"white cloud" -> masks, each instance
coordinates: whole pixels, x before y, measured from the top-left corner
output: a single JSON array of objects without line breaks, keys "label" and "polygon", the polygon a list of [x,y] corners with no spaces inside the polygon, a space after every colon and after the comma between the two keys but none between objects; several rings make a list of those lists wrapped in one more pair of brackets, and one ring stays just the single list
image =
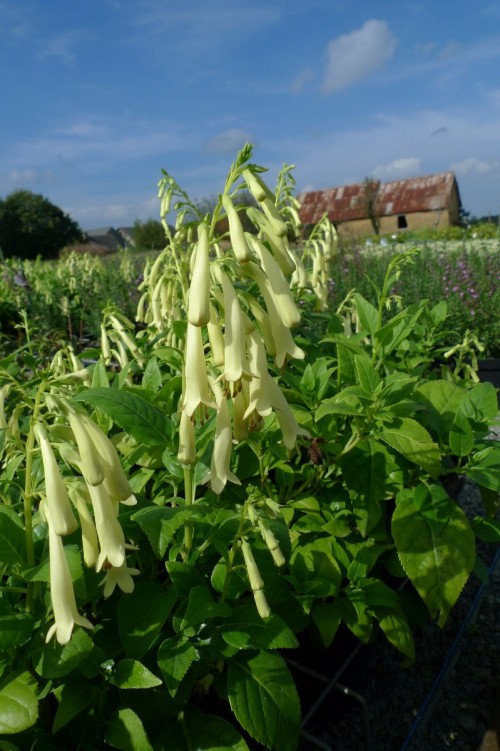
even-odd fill
[{"label": "white cloud", "polygon": [[452,162],[449,168],[457,174],[457,175],[466,176],[474,174],[478,174],[482,175],[496,171],[500,169],[500,162],[497,160],[486,161],[475,158],[468,158],[458,162]]},{"label": "white cloud", "polygon": [[407,158],[402,158],[394,160],[386,165],[379,165],[371,172],[372,176],[378,179],[383,180],[398,179],[412,176],[421,171],[422,161],[415,157],[411,157]]},{"label": "white cloud", "polygon": [[48,38],[42,46],[39,53],[39,57],[43,59],[49,57],[55,57],[60,59],[67,63],[72,63],[76,58],[74,48],[78,40],[81,36],[81,32],[75,31],[69,31],[60,35]]},{"label": "white cloud", "polygon": [[249,134],[242,130],[238,129],[228,129],[218,134],[204,144],[204,148],[206,152],[215,154],[217,153],[222,154],[234,152],[242,147],[246,142],[250,142],[252,140]]},{"label": "white cloud", "polygon": [[369,20],[359,29],[349,34],[342,35],[330,42],[327,49],[328,61],[323,83],[323,92],[330,93],[348,87],[368,77],[392,57],[396,47],[397,41],[384,21],[374,20]]},{"label": "white cloud", "polygon": [[300,93],[303,89],[307,82],[313,78],[313,73],[310,68],[306,68],[299,72],[292,82],[291,87],[292,92],[296,93]]}]

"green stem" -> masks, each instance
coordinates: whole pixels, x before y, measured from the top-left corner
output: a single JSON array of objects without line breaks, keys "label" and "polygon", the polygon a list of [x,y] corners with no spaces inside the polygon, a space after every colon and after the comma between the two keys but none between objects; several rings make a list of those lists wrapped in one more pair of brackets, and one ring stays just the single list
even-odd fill
[{"label": "green stem", "polygon": [[[191,465],[184,467],[184,481],[185,503],[186,506],[191,506],[194,501],[194,469]],[[193,529],[190,522],[186,522],[184,526],[184,560],[187,560],[192,545],[193,535]]]},{"label": "green stem", "polygon": [[228,593],[230,577],[234,566],[234,562],[237,550],[238,544],[242,536],[244,527],[246,520],[246,514],[247,504],[245,503],[242,508],[239,526],[228,554],[223,589],[220,600],[220,604],[224,603]]}]

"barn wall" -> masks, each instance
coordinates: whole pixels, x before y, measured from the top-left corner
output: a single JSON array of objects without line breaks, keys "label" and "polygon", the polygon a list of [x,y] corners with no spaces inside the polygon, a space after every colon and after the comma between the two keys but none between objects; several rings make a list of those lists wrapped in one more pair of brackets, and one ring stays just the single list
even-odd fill
[{"label": "barn wall", "polygon": [[[458,223],[458,203],[456,204],[455,213],[457,217],[457,221],[452,221],[448,210],[419,212],[405,214],[407,225],[406,229],[411,230],[426,228],[441,228]],[[373,234],[372,222],[368,219],[361,219],[356,221],[339,223],[337,228],[340,235],[356,238]],[[398,227],[398,218],[396,215],[380,217],[380,234],[394,234],[400,231]]]}]

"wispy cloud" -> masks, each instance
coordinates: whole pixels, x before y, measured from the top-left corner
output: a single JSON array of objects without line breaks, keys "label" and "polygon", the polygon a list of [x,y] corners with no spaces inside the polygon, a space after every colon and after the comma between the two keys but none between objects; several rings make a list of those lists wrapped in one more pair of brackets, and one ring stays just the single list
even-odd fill
[{"label": "wispy cloud", "polygon": [[233,153],[242,147],[246,142],[250,142],[252,140],[250,135],[245,131],[238,129],[228,129],[216,135],[204,144],[204,149],[207,153],[220,154]]},{"label": "wispy cloud", "polygon": [[414,157],[409,157],[407,158],[401,158],[391,161],[389,164],[377,166],[372,172],[372,176],[378,179],[383,180],[401,179],[415,175],[421,171],[422,163],[421,159]]},{"label": "wispy cloud", "polygon": [[384,21],[376,20],[369,20],[360,28],[348,34],[342,35],[330,42],[327,49],[328,60],[323,83],[323,92],[330,93],[346,88],[370,76],[392,57],[396,48],[397,41]]},{"label": "wispy cloud", "polygon": [[303,90],[305,86],[313,77],[313,73],[311,68],[307,67],[298,73],[292,82],[291,87],[291,91],[294,93],[299,93]]},{"label": "wispy cloud", "polygon": [[488,161],[475,158],[468,158],[458,162],[452,162],[450,167],[457,175],[466,176],[473,174],[483,175],[500,170],[500,161],[496,159]]},{"label": "wispy cloud", "polygon": [[48,38],[41,43],[38,55],[38,59],[44,59],[52,57],[58,58],[66,63],[73,63],[76,59],[76,47],[82,38],[84,32],[77,30],[69,30],[61,34],[54,36]]}]

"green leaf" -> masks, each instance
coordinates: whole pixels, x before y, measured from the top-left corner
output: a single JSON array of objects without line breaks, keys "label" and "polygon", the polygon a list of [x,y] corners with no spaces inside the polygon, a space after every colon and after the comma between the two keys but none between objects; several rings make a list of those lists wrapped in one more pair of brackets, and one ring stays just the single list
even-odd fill
[{"label": "green leaf", "polygon": [[93,641],[84,629],[79,628],[74,632],[70,641],[66,644],[60,645],[53,639],[47,644],[43,643],[37,646],[34,652],[34,666],[37,673],[45,678],[59,678],[68,674],[78,667],[81,662],[90,654],[93,648]]},{"label": "green leaf", "polygon": [[38,717],[38,701],[36,693],[36,684],[32,676],[27,672],[8,675],[0,684],[0,734],[12,734],[21,732],[34,725]]},{"label": "green leaf", "polygon": [[114,712],[109,721],[106,728],[105,735],[106,742],[111,746],[122,751],[154,751],[150,743],[144,728],[142,722],[136,713],[131,708],[123,708]]},{"label": "green leaf", "polygon": [[253,738],[273,751],[294,751],[298,748],[300,727],[300,704],[293,679],[282,657],[278,654],[261,651],[253,655],[245,653],[235,656],[229,664],[227,681],[228,695],[231,707],[239,723]]},{"label": "green leaf", "polygon": [[155,741],[155,747],[159,749],[170,749],[174,751],[248,751],[248,746],[233,726],[218,716],[202,714],[200,711],[188,706],[183,716],[175,725],[167,727]]},{"label": "green leaf", "polygon": [[166,621],[177,598],[176,592],[173,586],[169,583],[163,586],[152,581],[143,581],[136,584],[132,593],[122,596],[118,606],[118,625],[121,639],[125,653],[128,657],[139,658],[146,654],[159,636],[162,626]]},{"label": "green leaf", "polygon": [[451,609],[457,600],[474,565],[475,551],[474,535],[462,510],[448,496],[441,486],[434,485],[430,487],[422,485],[414,489],[401,491],[396,500],[396,507],[392,520],[392,531],[400,561],[405,571],[428,608],[432,617],[437,617],[439,626],[443,626]]},{"label": "green leaf", "polygon": [[272,614],[264,620],[259,616],[253,603],[235,607],[232,614],[221,627],[223,640],[229,645],[237,649],[273,649],[294,648],[298,646],[298,641],[294,634],[284,621],[278,615]]},{"label": "green leaf", "polygon": [[458,411],[455,416],[449,434],[449,442],[450,448],[454,455],[458,457],[464,457],[470,454],[474,446],[474,433],[470,424],[469,420],[462,412]]},{"label": "green leaf", "polygon": [[316,628],[323,648],[328,648],[332,643],[334,639],[341,622],[341,617],[340,610],[337,603],[323,602],[316,602],[311,613],[312,620]]},{"label": "green leaf", "polygon": [[500,521],[491,520],[478,517],[472,521],[472,528],[474,532],[479,539],[487,542],[498,543],[500,542]]},{"label": "green leaf", "polygon": [[298,546],[293,553],[291,561],[291,573],[297,580],[299,592],[303,594],[309,594],[318,597],[325,597],[337,594],[341,581],[341,572],[330,541],[326,538],[319,538],[309,543]]},{"label": "green leaf", "polygon": [[162,376],[158,364],[157,358],[154,356],[149,359],[145,368],[142,380],[142,387],[145,389],[154,393],[160,389],[162,385]]},{"label": "green leaf", "polygon": [[384,445],[373,439],[368,439],[347,453],[340,464],[345,482],[350,494],[358,528],[364,536],[368,535],[381,518],[382,512],[381,502],[387,497],[386,481],[388,480],[390,472],[395,466],[392,458]]},{"label": "green leaf", "polygon": [[103,360],[101,356],[94,366],[92,370],[92,388],[105,388],[109,387],[109,383],[107,371]]},{"label": "green leaf", "polygon": [[392,447],[410,461],[425,469],[433,477],[438,477],[441,467],[439,446],[433,442],[427,430],[414,420],[410,418],[396,418],[390,426],[384,428],[377,434],[378,438]]},{"label": "green leaf", "polygon": [[164,557],[167,547],[171,542],[176,532],[188,521],[190,521],[200,515],[201,511],[198,507],[174,506],[150,506],[137,512],[132,515],[132,520],[138,523],[147,536],[156,556],[161,559]]},{"label": "green leaf", "polygon": [[23,524],[20,518],[13,509],[0,504],[0,563],[20,563],[24,562],[26,553],[26,545]]},{"label": "green leaf", "polygon": [[72,398],[76,401],[84,401],[99,409],[107,415],[126,432],[134,438],[137,442],[146,446],[157,445],[163,446],[170,440],[172,433],[170,421],[163,413],[147,401],[136,394],[114,388],[89,388]]},{"label": "green leaf", "polygon": [[500,446],[495,445],[486,453],[479,463],[464,469],[464,473],[481,487],[500,493],[500,474],[499,470],[500,464]]},{"label": "green leaf", "polygon": [[214,600],[207,586],[204,584],[193,587],[189,594],[187,606],[183,616],[182,628],[198,625],[209,619],[219,617],[226,617],[231,614],[231,607],[225,603],[219,603]]},{"label": "green leaf", "polygon": [[54,719],[52,731],[53,733],[57,732],[93,702],[97,694],[96,688],[80,677],[77,681],[64,683],[53,691],[59,703]]},{"label": "green leaf", "polygon": [[110,679],[110,683],[122,689],[146,689],[155,687],[161,685],[162,681],[140,662],[131,658],[126,658],[119,661],[116,665]]},{"label": "green leaf", "polygon": [[159,647],[157,659],[158,665],[161,671],[167,687],[172,697],[175,695],[182,680],[186,674],[193,661],[198,659],[199,655],[197,649],[188,640],[173,638],[168,638]]},{"label": "green leaf", "polygon": [[378,326],[378,312],[376,308],[358,293],[353,294],[353,300],[355,305],[357,317],[362,328],[373,337]]},{"label": "green leaf", "polygon": [[354,355],[354,364],[357,377],[357,381],[361,387],[367,394],[372,395],[381,380],[370,359],[367,355]]},{"label": "green leaf", "polygon": [[415,646],[412,632],[408,622],[401,610],[397,610],[381,608],[374,608],[375,617],[378,621],[380,627],[391,644],[407,658],[404,662],[405,666],[413,663],[415,659]]},{"label": "green leaf", "polygon": [[484,422],[488,424],[492,424],[498,413],[498,408],[497,393],[495,388],[492,383],[485,382],[477,384],[471,389],[467,391],[464,400],[462,407],[466,415],[480,422]]},{"label": "green leaf", "polygon": [[467,391],[451,381],[439,380],[428,381],[416,389],[414,393],[414,397],[426,406],[426,424],[432,429],[442,436],[445,441],[451,428],[456,415]]},{"label": "green leaf", "polygon": [[34,626],[34,617],[27,613],[3,612],[3,607],[0,610],[0,652],[12,649],[21,645],[30,639]]}]

